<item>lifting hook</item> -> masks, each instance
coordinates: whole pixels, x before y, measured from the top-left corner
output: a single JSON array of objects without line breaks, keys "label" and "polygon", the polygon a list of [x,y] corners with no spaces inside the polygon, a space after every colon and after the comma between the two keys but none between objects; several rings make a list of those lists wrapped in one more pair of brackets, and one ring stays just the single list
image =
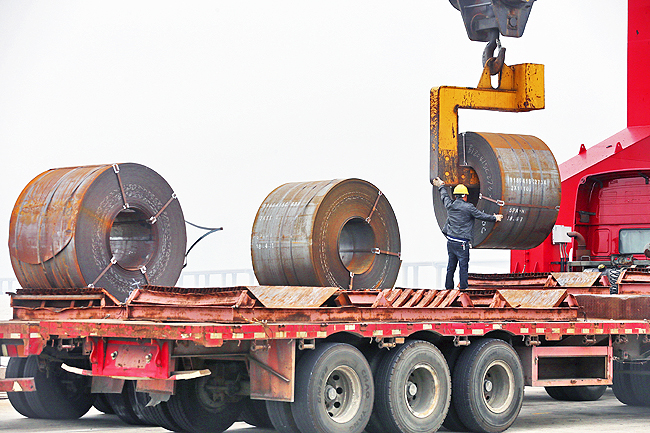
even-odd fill
[{"label": "lifting hook", "polygon": [[[499,36],[499,33],[497,29],[490,29],[490,38],[482,54],[482,66],[489,68],[490,75],[496,75],[501,72],[504,64],[506,48],[502,47]],[[494,53],[498,47],[498,53],[495,58]]]}]

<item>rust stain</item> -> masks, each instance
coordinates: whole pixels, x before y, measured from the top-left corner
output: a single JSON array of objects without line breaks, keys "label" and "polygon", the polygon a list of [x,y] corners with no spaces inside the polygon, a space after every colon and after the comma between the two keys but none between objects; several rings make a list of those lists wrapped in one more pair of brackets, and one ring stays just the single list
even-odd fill
[{"label": "rust stain", "polygon": [[307,287],[285,286],[257,286],[248,288],[255,297],[267,308],[309,308],[320,307],[328,299],[340,290],[338,287]]},{"label": "rust stain", "polygon": [[506,289],[504,290],[498,290],[497,294],[501,296],[510,307],[515,308],[529,308],[544,309],[557,308],[567,296],[567,289],[528,290]]}]

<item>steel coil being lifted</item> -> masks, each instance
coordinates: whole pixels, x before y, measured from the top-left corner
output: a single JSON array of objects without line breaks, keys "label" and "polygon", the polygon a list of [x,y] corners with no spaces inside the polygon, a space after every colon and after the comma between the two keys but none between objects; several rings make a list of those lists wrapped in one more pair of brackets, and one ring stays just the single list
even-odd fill
[{"label": "steel coil being lifted", "polygon": [[168,183],[154,171],[140,164],[129,163],[117,165],[105,165],[52,169],[37,176],[24,188],[14,207],[10,222],[9,245],[12,266],[22,288],[77,288],[92,286],[104,288],[123,301],[133,289],[143,284],[171,286],[176,283],[182,269],[186,245],[185,223],[180,205]]},{"label": "steel coil being lifted", "polygon": [[[561,183],[558,165],[553,155],[544,142],[533,136],[524,135],[466,132],[459,138],[459,156],[462,166],[471,167],[479,181],[467,181],[470,193],[468,201],[472,202],[479,209],[489,214],[500,213],[505,216],[499,224],[476,220],[474,230],[474,248],[530,249],[539,246],[551,232],[557,218],[561,194]],[[442,230],[448,213],[440,198],[437,188],[433,187],[434,209],[438,223]]]},{"label": "steel coil being lifted", "polygon": [[359,179],[338,180],[290,183],[280,186],[268,195],[260,207],[253,226],[251,247],[254,272],[260,284],[283,286],[329,286],[347,288],[369,288],[380,289],[393,287],[400,267],[400,235],[395,215],[388,201],[374,185]]}]

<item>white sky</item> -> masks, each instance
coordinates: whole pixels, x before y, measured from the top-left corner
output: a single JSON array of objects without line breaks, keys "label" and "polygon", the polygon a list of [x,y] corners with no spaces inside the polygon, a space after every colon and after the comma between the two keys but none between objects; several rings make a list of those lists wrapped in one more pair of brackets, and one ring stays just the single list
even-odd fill
[{"label": "white sky", "polygon": [[[19,192],[33,177],[49,168],[116,162],[138,162],[158,171],[177,192],[187,220],[200,224],[225,228],[202,241],[190,255],[188,270],[250,268],[250,232],[257,209],[270,190],[286,182],[356,177],[372,182],[383,191],[395,210],[402,236],[402,257],[405,262],[446,260],[445,244],[434,218],[429,180],[429,89],[440,85],[475,86],[480,75],[483,43],[469,42],[459,13],[445,0],[161,1],[42,1],[0,0],[0,226],[0,278],[13,276],[6,245],[10,214]],[[540,112],[513,114],[461,111],[461,130],[530,134],[545,140],[560,163],[576,154],[582,142],[589,147],[625,128],[627,2],[606,0],[540,0],[535,3],[523,39],[503,38],[507,63],[545,63],[546,109]],[[494,253],[475,250],[471,259],[494,258]],[[201,234],[189,229],[189,243]]]}]

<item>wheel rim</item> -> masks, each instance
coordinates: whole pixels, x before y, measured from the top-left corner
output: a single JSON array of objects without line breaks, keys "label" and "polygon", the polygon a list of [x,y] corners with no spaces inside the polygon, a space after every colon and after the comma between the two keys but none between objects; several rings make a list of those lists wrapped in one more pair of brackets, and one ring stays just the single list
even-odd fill
[{"label": "wheel rim", "polygon": [[425,418],[433,413],[438,403],[440,397],[438,392],[440,384],[439,376],[434,369],[428,364],[418,364],[410,372],[404,388],[404,395],[409,411],[415,416],[419,418]]},{"label": "wheel rim", "polygon": [[338,423],[345,423],[351,420],[357,413],[361,405],[361,380],[355,371],[351,368],[347,366],[341,366],[331,372],[327,379],[324,391],[324,402],[326,411],[332,420]]},{"label": "wheel rim", "polygon": [[198,399],[204,408],[211,411],[218,412],[222,411],[226,404],[224,393],[219,388],[216,379],[211,376],[207,376],[199,379],[196,387]]},{"label": "wheel rim", "polygon": [[515,388],[514,377],[512,370],[508,364],[500,360],[496,360],[491,363],[486,370],[483,380],[483,387],[482,392],[485,404],[489,410],[495,413],[503,413],[509,408],[513,401]]}]

